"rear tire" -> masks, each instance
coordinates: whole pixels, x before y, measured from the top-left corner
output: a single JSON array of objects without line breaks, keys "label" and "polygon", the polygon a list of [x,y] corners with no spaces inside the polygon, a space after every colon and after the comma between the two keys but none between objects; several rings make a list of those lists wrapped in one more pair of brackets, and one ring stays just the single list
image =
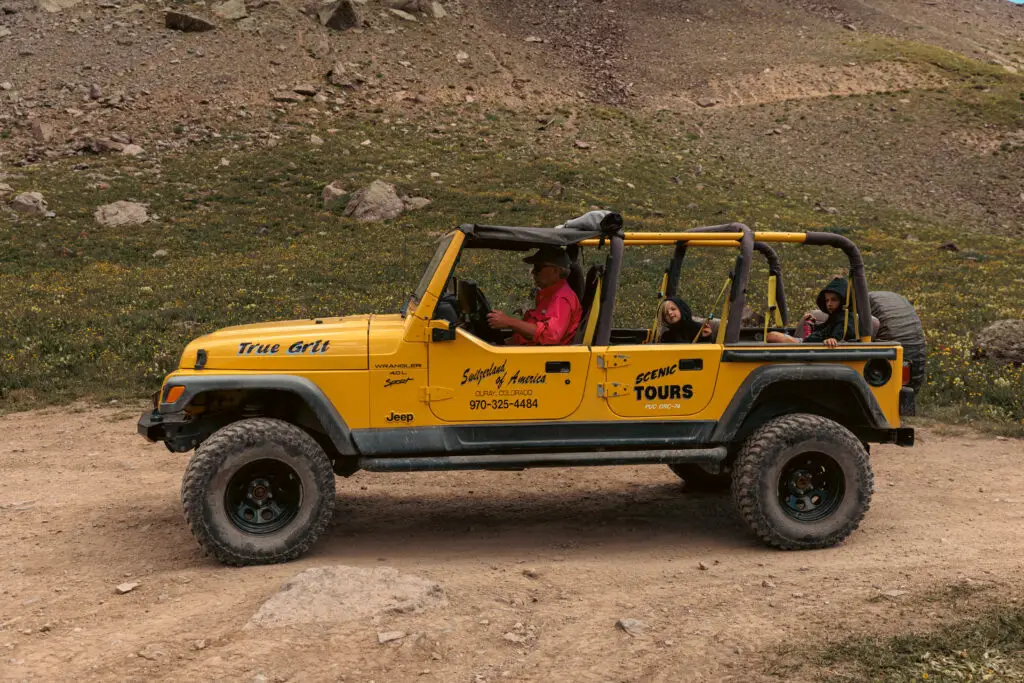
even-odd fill
[{"label": "rear tire", "polygon": [[926,342],[921,322],[913,307],[905,297],[894,292],[877,291],[868,293],[872,315],[878,318],[880,325],[875,340],[897,342],[903,346],[903,360],[910,364],[910,380],[907,386],[917,391],[926,381]]},{"label": "rear tire", "polygon": [[284,562],[296,558],[310,548],[332,518],[335,495],[335,480],[331,464],[322,447],[301,428],[278,419],[254,418],[232,423],[214,433],[194,453],[184,475],[181,494],[186,522],[204,551],[224,563],[238,566]]},{"label": "rear tire", "polygon": [[710,472],[699,465],[690,463],[668,464],[671,471],[684,481],[687,490],[713,492],[723,491],[729,489],[732,479],[731,472],[723,471],[716,474]]},{"label": "rear tire", "polygon": [[830,547],[840,543],[856,529],[869,508],[873,489],[873,477],[868,456],[861,442],[848,430],[838,423],[820,416],[808,414],[792,414],[773,419],[758,428],[743,444],[733,468],[732,494],[739,513],[763,542],[782,549],[810,549]]}]

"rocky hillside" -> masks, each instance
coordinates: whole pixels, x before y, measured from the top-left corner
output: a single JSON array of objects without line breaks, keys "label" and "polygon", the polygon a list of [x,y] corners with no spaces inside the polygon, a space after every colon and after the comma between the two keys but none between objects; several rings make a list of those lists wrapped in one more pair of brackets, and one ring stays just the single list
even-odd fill
[{"label": "rocky hillside", "polygon": [[965,3],[954,0],[798,0],[719,2],[715,0],[347,0],[334,6],[275,0],[237,0],[164,4],[147,0],[3,0],[0,4],[0,165],[11,167],[79,154],[159,154],[227,135],[241,144],[274,139],[286,121],[329,122],[332,117],[371,116],[387,111],[429,117],[433,110],[476,102],[490,108],[547,111],[552,107],[614,106],[633,112],[673,111],[684,115],[702,143],[734,164],[802,184],[811,179],[856,198],[884,199],[1002,233],[1019,233],[1024,204],[1020,188],[1021,100],[990,102],[998,87],[1024,67],[1024,8],[999,0]]}]

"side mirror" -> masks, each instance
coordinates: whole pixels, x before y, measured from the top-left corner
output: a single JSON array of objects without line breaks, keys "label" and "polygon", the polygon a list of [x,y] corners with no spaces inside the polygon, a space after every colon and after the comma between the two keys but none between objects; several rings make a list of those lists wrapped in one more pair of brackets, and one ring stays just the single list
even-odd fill
[{"label": "side mirror", "polygon": [[428,326],[431,332],[431,342],[441,342],[454,341],[456,336],[455,331],[455,327],[449,320],[430,320]]}]

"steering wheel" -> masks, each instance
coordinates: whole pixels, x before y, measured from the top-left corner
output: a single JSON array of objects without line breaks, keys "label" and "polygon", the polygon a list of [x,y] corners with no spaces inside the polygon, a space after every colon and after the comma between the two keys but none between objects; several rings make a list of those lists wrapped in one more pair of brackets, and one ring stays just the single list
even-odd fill
[{"label": "steering wheel", "polygon": [[503,336],[500,330],[494,330],[489,327],[488,316],[492,309],[483,291],[471,280],[459,280],[456,287],[459,315],[459,325],[476,336],[492,344],[499,344],[503,342]]}]

